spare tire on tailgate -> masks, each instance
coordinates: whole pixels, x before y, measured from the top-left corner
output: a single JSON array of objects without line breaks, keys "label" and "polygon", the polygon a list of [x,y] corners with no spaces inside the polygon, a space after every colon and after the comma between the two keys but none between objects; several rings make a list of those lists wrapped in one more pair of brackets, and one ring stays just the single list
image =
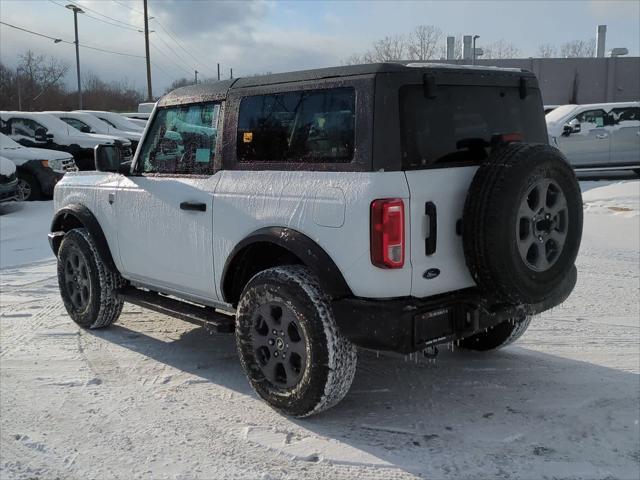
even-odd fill
[{"label": "spare tire on tailgate", "polygon": [[463,225],[463,239],[466,264],[482,292],[498,301],[513,304],[538,304],[559,296],[566,297],[575,284],[575,262],[581,239],[583,219],[581,192],[573,170],[561,152],[552,146],[540,144],[509,143],[494,150],[478,169],[469,189],[464,208]]}]

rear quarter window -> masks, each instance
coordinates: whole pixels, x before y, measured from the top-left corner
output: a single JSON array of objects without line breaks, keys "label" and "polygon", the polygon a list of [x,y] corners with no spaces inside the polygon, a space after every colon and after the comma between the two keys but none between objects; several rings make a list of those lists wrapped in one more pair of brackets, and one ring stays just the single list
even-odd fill
[{"label": "rear quarter window", "polygon": [[527,96],[521,100],[518,88],[489,86],[438,86],[436,98],[426,98],[423,85],[410,85],[400,88],[400,123],[402,142],[402,159],[404,168],[423,168],[442,165],[478,163],[487,156],[491,140],[495,135],[520,133],[523,142],[536,143],[547,143],[545,118],[539,90],[529,89]]},{"label": "rear quarter window", "polygon": [[237,161],[242,162],[293,162],[304,163],[327,162],[349,162],[353,159],[355,139],[355,90],[351,88],[328,89],[287,92],[246,97],[241,100],[239,112],[237,138]]}]

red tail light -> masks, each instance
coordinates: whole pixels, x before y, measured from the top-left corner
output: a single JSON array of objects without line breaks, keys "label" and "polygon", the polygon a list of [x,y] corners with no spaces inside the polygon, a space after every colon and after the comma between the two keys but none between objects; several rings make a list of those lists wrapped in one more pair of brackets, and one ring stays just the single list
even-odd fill
[{"label": "red tail light", "polygon": [[381,268],[402,268],[404,264],[405,251],[404,226],[404,202],[400,199],[378,199],[371,202],[371,222],[370,226],[371,260],[374,265]]}]

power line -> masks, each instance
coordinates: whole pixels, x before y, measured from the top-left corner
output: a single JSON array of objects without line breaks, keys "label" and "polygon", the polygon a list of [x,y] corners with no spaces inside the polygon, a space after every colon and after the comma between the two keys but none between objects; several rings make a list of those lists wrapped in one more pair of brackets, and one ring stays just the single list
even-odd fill
[{"label": "power line", "polygon": [[185,72],[186,72],[190,75],[192,74],[192,70],[188,69],[183,66],[179,64],[174,62],[165,52],[152,43],[150,43],[150,46],[157,52],[161,54],[169,61],[169,65],[174,66],[172,67],[178,68]]},{"label": "power line", "polygon": [[[75,44],[75,42],[53,37],[48,35],[36,32],[14,25],[1,21],[0,20],[0,24],[28,33],[45,38],[52,40],[57,43]],[[125,56],[140,58],[145,58],[144,56],[110,50],[97,47],[80,43],[79,46],[85,48],[98,51]]]},{"label": "power line", "polygon": [[[84,12],[83,16],[106,24],[127,30],[136,31],[136,32],[140,29],[130,24],[126,24],[125,22],[115,23],[92,15]],[[54,0],[48,0],[52,3],[56,5],[61,7],[66,8],[63,4],[59,3]],[[82,8],[87,8],[86,6]],[[106,18],[111,18],[110,16]]]},{"label": "power line", "polygon": [[156,31],[156,38],[157,38],[162,41],[163,44],[181,61],[182,61],[183,65],[188,67],[189,69],[194,70],[191,65],[172,48]]},{"label": "power line", "polygon": [[144,13],[127,5],[126,3],[116,0],[112,0],[113,2],[130,10],[141,15],[144,15]]},{"label": "power line", "polygon": [[19,30],[35,35],[46,38],[50,39],[57,43],[61,42],[74,44],[73,43],[75,42],[66,41],[59,38],[55,38],[47,35],[36,32],[14,25],[1,21],[0,20],[0,24]]},{"label": "power line", "polygon": [[109,19],[109,20],[123,24],[133,28],[139,29],[140,27],[135,25],[118,19],[104,14],[96,10],[86,6],[77,2],[70,1],[69,3],[74,4],[78,5],[77,6],[92,12],[102,17]]},{"label": "power line", "polygon": [[192,58],[194,59],[197,64],[201,67],[205,66],[208,70],[208,66],[195,56],[181,44],[169,30],[169,29],[164,26],[155,16],[151,19],[160,26],[160,27],[178,46]]}]

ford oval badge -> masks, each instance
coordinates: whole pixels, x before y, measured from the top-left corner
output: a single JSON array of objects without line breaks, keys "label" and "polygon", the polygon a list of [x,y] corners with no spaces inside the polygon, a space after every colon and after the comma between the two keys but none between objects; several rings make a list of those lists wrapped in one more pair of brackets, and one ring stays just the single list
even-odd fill
[{"label": "ford oval badge", "polygon": [[433,268],[426,270],[423,275],[423,278],[427,279],[431,279],[435,278],[440,274],[440,270],[437,268]]}]

